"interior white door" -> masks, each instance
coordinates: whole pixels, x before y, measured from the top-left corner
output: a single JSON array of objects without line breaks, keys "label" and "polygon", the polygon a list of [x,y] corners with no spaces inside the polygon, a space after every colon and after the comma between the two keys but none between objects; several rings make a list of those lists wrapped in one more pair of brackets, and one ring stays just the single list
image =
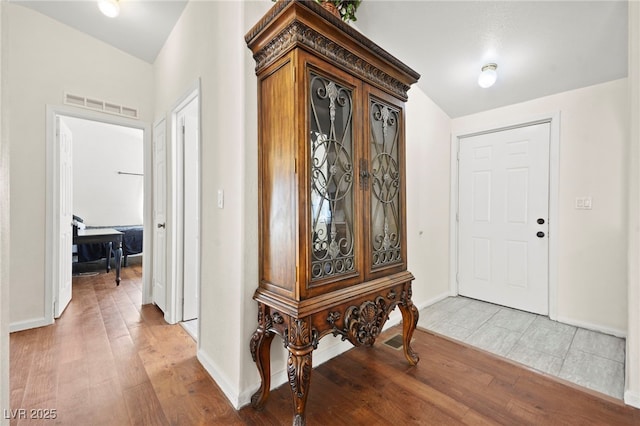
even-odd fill
[{"label": "interior white door", "polygon": [[164,312],[166,312],[166,273],[167,261],[166,254],[167,250],[166,243],[166,200],[167,176],[166,159],[167,155],[166,150],[166,136],[165,121],[163,120],[154,127],[153,134],[153,162],[154,166],[153,183],[153,230],[154,235],[153,242],[153,264],[152,283],[153,302]]},{"label": "interior white door", "polygon": [[200,260],[199,249],[200,245],[199,206],[199,141],[198,98],[193,98],[178,115],[179,123],[183,124],[182,141],[184,166],[183,193],[183,257],[184,261],[183,268],[183,322],[198,318],[199,306]]},{"label": "interior white door", "polygon": [[59,318],[72,299],[72,247],[73,191],[72,133],[68,126],[60,117],[56,117],[57,135],[57,142],[59,149],[59,168],[58,172],[59,186],[59,220],[58,227],[60,236],[59,241],[58,254],[59,276],[54,305],[54,317]]},{"label": "interior white door", "polygon": [[544,315],[548,314],[548,262],[549,158],[550,123],[543,123],[508,130],[461,138],[459,149],[458,291],[461,295]]}]

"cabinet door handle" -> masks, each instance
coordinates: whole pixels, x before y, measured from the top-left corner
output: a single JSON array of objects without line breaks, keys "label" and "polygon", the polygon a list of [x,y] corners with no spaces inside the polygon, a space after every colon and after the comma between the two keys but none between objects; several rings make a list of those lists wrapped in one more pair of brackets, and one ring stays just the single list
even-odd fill
[{"label": "cabinet door handle", "polygon": [[157,228],[165,228],[165,223],[158,223],[157,226]]},{"label": "cabinet door handle", "polygon": [[364,159],[360,159],[360,170],[359,174],[360,178],[360,185],[361,189],[368,189],[368,182],[369,174],[366,160]]}]

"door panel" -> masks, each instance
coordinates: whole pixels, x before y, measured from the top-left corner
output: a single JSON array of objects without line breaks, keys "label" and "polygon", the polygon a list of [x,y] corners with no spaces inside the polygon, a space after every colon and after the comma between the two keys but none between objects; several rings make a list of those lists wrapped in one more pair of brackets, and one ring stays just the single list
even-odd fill
[{"label": "door panel", "polygon": [[164,313],[166,310],[166,273],[167,267],[166,244],[166,138],[165,121],[164,120],[154,127],[153,136],[153,159],[154,165],[153,186],[154,208],[153,212],[154,220],[153,231],[154,235],[153,242],[153,275],[152,279],[153,287],[153,301]]},{"label": "door panel", "polygon": [[370,103],[370,174],[371,208],[372,262],[371,268],[402,262],[401,249],[401,229],[399,203],[400,175],[398,160],[399,110],[381,102],[372,99]]},{"label": "door panel", "polygon": [[60,245],[58,249],[60,274],[54,314],[55,318],[59,318],[71,300],[72,296],[72,250],[73,188],[72,137],[71,131],[64,121],[57,117],[58,140],[60,157],[59,181],[60,199],[60,221],[59,225],[60,239],[59,241]]},{"label": "door panel", "polygon": [[312,249],[311,280],[316,280],[356,272],[355,255],[356,251],[353,225],[354,213],[354,183],[353,108],[353,91],[336,81],[311,72],[310,77],[310,125],[311,133],[310,142],[311,164],[311,213]]},{"label": "door panel", "polygon": [[305,151],[309,157],[308,183],[302,187],[308,189],[308,216],[306,230],[310,243],[308,289],[310,295],[317,291],[327,291],[327,287],[342,288],[360,280],[362,275],[362,246],[361,215],[357,213],[361,205],[361,195],[358,187],[357,166],[362,152],[359,148],[358,128],[360,113],[354,107],[359,101],[360,87],[352,77],[337,70],[329,75],[319,70],[323,66],[318,60],[301,55],[305,71],[305,85],[309,95],[307,107],[307,145]]},{"label": "door panel", "polygon": [[199,201],[199,157],[198,148],[199,144],[198,137],[199,132],[198,111],[198,98],[194,98],[178,115],[178,121],[183,123],[182,143],[184,164],[183,187],[183,256],[184,262],[183,269],[183,315],[182,320],[186,321],[198,318],[199,314],[200,272]]},{"label": "door panel", "polygon": [[[549,124],[545,123],[461,139],[459,165],[459,261],[458,270],[459,292],[462,295],[540,314],[548,314],[548,209],[549,187]],[[543,225],[538,223],[538,218],[544,219]]]},{"label": "door panel", "polygon": [[365,248],[367,252],[366,264],[368,277],[372,278],[382,274],[387,275],[395,270],[401,271],[406,269],[406,248],[401,242],[405,240],[406,226],[403,220],[403,212],[405,207],[404,156],[403,134],[403,105],[395,99],[371,87],[367,87],[367,106],[365,127],[366,131],[366,146],[364,180],[367,217]]}]

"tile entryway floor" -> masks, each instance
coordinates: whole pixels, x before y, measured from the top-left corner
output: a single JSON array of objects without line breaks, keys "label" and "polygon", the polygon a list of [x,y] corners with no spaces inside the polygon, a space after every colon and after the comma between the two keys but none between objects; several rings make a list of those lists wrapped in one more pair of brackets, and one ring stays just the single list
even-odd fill
[{"label": "tile entryway floor", "polygon": [[546,373],[619,399],[623,399],[624,380],[625,340],[620,338],[553,321],[546,317],[459,296],[447,298],[420,311],[418,326],[466,343]]}]

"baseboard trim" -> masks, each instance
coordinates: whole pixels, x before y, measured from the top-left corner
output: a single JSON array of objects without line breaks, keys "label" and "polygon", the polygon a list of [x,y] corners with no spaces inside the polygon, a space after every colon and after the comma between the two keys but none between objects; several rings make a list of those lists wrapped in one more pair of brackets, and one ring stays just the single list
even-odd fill
[{"label": "baseboard trim", "polygon": [[[228,381],[228,379],[218,372],[223,370],[203,351],[200,348],[197,352],[197,358],[208,373],[220,388],[234,408],[237,410],[249,404],[251,397],[259,387],[259,384],[246,388],[241,392]],[[325,347],[313,352],[313,364],[314,368],[323,363],[345,352],[353,347],[349,342],[340,341],[336,344]],[[274,389],[288,382],[288,376],[285,368],[271,374],[271,388]]]},{"label": "baseboard trim", "polygon": [[[355,347],[349,341],[341,341],[338,337],[335,343],[323,346],[322,343],[331,337],[327,336],[321,343],[320,347],[313,352],[313,369]],[[274,389],[288,382],[287,370],[284,366],[282,369],[271,373],[271,389]],[[233,405],[237,408],[250,404],[250,399],[254,392],[258,390],[260,384],[256,384],[240,393],[237,398],[239,406]],[[402,315],[399,309],[394,309],[391,313],[383,328],[383,331],[402,323]],[[415,305],[420,310],[450,296],[448,292],[428,300]],[[210,373],[216,382],[217,382],[216,376]],[[234,400],[227,394],[227,398],[231,401]],[[219,384],[225,393],[224,388]],[[208,372],[210,370],[205,366]]]},{"label": "baseboard trim", "polygon": [[240,399],[240,395],[238,388],[232,385],[225,376],[219,373],[224,370],[217,365],[202,349],[198,349],[197,354],[197,359],[220,388],[233,407],[237,410],[242,406]]},{"label": "baseboard trim", "polygon": [[10,322],[9,328],[9,332],[11,333],[50,325],[55,322],[51,321],[44,317],[40,317],[42,318],[38,318],[11,323]]},{"label": "baseboard trim", "polygon": [[[351,349],[354,348],[349,342],[340,340],[336,338],[337,342],[332,344],[326,345],[327,339],[331,338],[328,336],[320,342],[322,343],[318,349],[313,351],[313,368],[314,368]],[[288,383],[288,377],[286,367],[283,366],[283,368],[271,373],[271,389],[275,389],[284,384]],[[253,393],[258,390],[260,384],[256,384],[245,391],[238,397],[240,407],[250,404],[250,399]],[[321,345],[325,342],[325,348]]]},{"label": "baseboard trim", "polygon": [[567,317],[559,316],[555,319],[559,322],[578,327],[607,334],[622,338],[626,338],[627,334],[626,330],[622,330],[591,323],[573,319]]},{"label": "baseboard trim", "polygon": [[[335,337],[335,341],[331,342],[327,345],[331,338],[328,336],[320,342],[320,346],[317,350],[313,351],[313,368],[317,367],[355,347],[352,344]],[[271,372],[271,390],[281,386],[289,381],[286,368],[284,366],[280,370]],[[237,395],[238,406],[234,405],[237,409],[251,403],[251,395],[258,390],[260,384],[256,384]],[[395,326],[399,324],[402,320],[402,315],[396,308],[389,317],[383,328],[383,331]],[[212,374],[213,379],[217,381],[214,375]],[[234,401],[228,396],[229,400]],[[207,367],[204,368],[209,371]]]},{"label": "baseboard trim", "polygon": [[449,297],[454,297],[457,295],[453,294],[452,294],[448,291],[444,292],[439,295],[425,301],[415,305],[417,306],[418,310],[421,310],[436,303],[441,301]]},{"label": "baseboard trim", "polygon": [[627,405],[635,407],[640,409],[640,393],[634,392],[627,390],[624,394],[624,401]]}]

